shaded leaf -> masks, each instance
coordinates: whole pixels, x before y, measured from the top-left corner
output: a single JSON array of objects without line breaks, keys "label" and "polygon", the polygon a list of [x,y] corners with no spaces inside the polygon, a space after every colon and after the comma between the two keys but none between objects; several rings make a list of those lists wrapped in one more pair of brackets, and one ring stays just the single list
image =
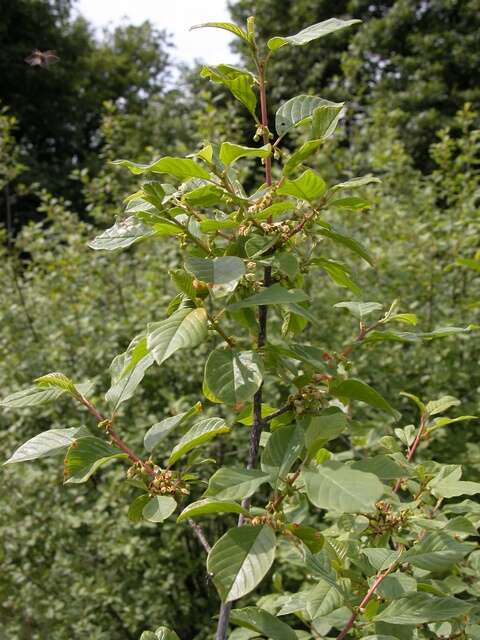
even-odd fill
[{"label": "shaded leaf", "polygon": [[391,603],[375,617],[375,620],[387,622],[394,625],[411,624],[418,624],[448,620],[462,616],[468,613],[473,605],[453,597],[440,598],[424,593],[412,593]]},{"label": "shaded leaf", "polygon": [[237,282],[244,275],[246,270],[243,260],[235,256],[225,256],[212,259],[208,258],[200,258],[193,256],[187,256],[185,262],[185,268],[199,280],[208,284],[215,285],[226,284],[233,281]]},{"label": "shaded leaf", "polygon": [[236,513],[245,515],[249,514],[248,510],[244,509],[241,505],[233,501],[221,500],[214,498],[206,498],[189,504],[181,513],[177,519],[178,523],[183,521],[189,518],[193,518],[197,516],[214,513]]},{"label": "shaded leaf", "polygon": [[248,307],[260,305],[283,304],[287,304],[305,301],[308,300],[308,295],[303,291],[296,289],[286,289],[279,284],[275,284],[263,289],[260,292],[229,306],[227,310],[235,310]]},{"label": "shaded leaf", "polygon": [[230,142],[221,143],[219,155],[220,159],[225,165],[229,165],[235,162],[242,157],[249,157],[266,158],[272,156],[272,148],[271,144],[267,144],[260,147],[249,147],[230,143]]},{"label": "shaded leaf", "polygon": [[261,467],[264,472],[270,474],[270,482],[274,488],[278,485],[279,481],[285,478],[293,464],[300,455],[304,446],[304,439],[302,429],[298,425],[294,424],[279,427],[272,433],[262,454],[261,461]]},{"label": "shaded leaf", "polygon": [[205,338],[207,334],[207,314],[204,308],[195,308],[185,307],[177,310],[170,317],[163,321],[156,323],[149,324],[147,330],[147,342],[148,350],[153,356],[157,363],[161,364],[178,350],[188,348],[193,348],[202,342]]},{"label": "shaded leaf", "polygon": [[230,616],[233,623],[254,631],[264,636],[273,640],[297,640],[297,636],[294,630],[288,625],[265,610],[257,607],[247,607],[242,609],[233,609]]},{"label": "shaded leaf", "polygon": [[383,495],[385,488],[375,475],[355,470],[344,464],[328,461],[320,465],[313,471],[306,471],[301,475],[304,479],[308,498],[316,507],[337,511],[341,513],[366,513],[375,511],[375,504]]},{"label": "shaded leaf", "polygon": [[339,398],[345,398],[349,400],[357,400],[384,411],[398,419],[400,414],[376,391],[371,387],[362,381],[354,378],[341,381],[335,381],[330,384],[330,390],[332,394]]},{"label": "shaded leaf", "polygon": [[263,484],[269,480],[269,474],[256,469],[238,469],[226,467],[221,467],[210,477],[207,491],[205,492],[204,496],[214,496],[218,499],[227,500],[241,500],[250,496]]},{"label": "shaded leaf", "polygon": [[205,366],[205,379],[209,389],[223,402],[232,405],[250,400],[261,385],[263,380],[263,365],[260,357],[256,352],[250,351],[239,352],[230,349],[218,348],[210,353]]},{"label": "shaded leaf", "polygon": [[326,191],[326,184],[324,180],[311,169],[306,169],[297,179],[291,180],[287,178],[281,186],[277,190],[277,195],[289,195],[294,197],[299,200],[306,200],[310,202],[320,197]]},{"label": "shaded leaf", "polygon": [[117,160],[112,162],[112,164],[128,168],[130,172],[136,175],[150,172],[155,173],[166,173],[175,177],[182,181],[192,178],[198,178],[209,179],[210,175],[203,167],[190,158],[179,158],[167,156],[148,164],[135,163],[127,160]]},{"label": "shaded leaf", "polygon": [[72,443],[67,452],[64,462],[64,476],[66,484],[79,483],[86,482],[99,467],[112,460],[118,458],[126,458],[126,454],[122,453],[119,449],[98,438],[91,436],[86,437],[82,437]]},{"label": "shaded leaf", "polygon": [[69,428],[65,429],[51,429],[38,434],[20,446],[4,464],[9,464],[37,459],[57,455],[65,452],[75,439],[75,438],[82,428]]},{"label": "shaded leaf", "polygon": [[207,569],[210,574],[222,600],[226,602],[231,602],[249,593],[261,582],[272,565],[274,560],[276,541],[274,531],[269,527],[265,525],[258,527],[245,526],[238,528],[231,529],[218,540],[208,555]]},{"label": "shaded leaf", "polygon": [[191,450],[201,445],[220,434],[228,433],[230,429],[222,418],[207,418],[197,422],[187,431],[174,448],[169,458],[168,463],[170,465],[174,464],[179,458]]},{"label": "shaded leaf", "polygon": [[142,512],[143,517],[146,521],[157,523],[162,522],[168,518],[175,510],[177,506],[176,500],[170,496],[153,496],[144,506]]}]

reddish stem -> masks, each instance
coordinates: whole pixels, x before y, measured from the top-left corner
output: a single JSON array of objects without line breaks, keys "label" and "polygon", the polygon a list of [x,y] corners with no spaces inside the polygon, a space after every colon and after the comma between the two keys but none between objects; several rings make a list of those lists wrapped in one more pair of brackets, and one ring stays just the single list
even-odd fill
[{"label": "reddish stem", "polygon": [[[426,426],[426,422],[427,418],[426,413],[421,416],[419,427],[415,439],[412,444],[408,449],[406,458],[409,463],[413,458],[420,442],[424,434]],[[402,478],[399,478],[397,481],[393,490],[396,493],[400,489]]]},{"label": "reddish stem", "polygon": [[365,596],[362,600],[357,610],[353,612],[350,618],[346,624],[341,631],[336,640],[342,640],[353,627],[358,616],[358,615],[364,611],[371,598],[372,598],[376,590],[383,580],[391,571],[393,569],[393,565],[384,572],[377,575],[372,585]]}]

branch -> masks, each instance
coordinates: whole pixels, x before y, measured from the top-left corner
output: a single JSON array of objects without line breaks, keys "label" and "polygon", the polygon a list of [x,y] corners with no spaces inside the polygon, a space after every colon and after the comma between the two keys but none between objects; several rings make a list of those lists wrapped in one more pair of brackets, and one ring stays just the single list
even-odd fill
[{"label": "branch", "polygon": [[[151,465],[144,461],[132,450],[128,446],[120,436],[112,429],[112,421],[105,418],[87,398],[81,394],[74,395],[78,401],[84,405],[91,415],[93,415],[99,424],[105,423],[105,431],[109,436],[113,443],[128,456],[129,460],[135,464],[140,465],[143,469],[150,477],[154,478],[157,474]],[[208,554],[211,548],[207,540],[202,527],[191,519],[187,520],[200,543]]]},{"label": "branch", "polygon": [[[421,415],[419,427],[415,438],[411,446],[408,448],[406,458],[409,463],[413,458],[420,442],[425,432],[428,415],[425,413]],[[399,478],[397,481],[393,490],[396,494],[400,488],[403,478]]]},{"label": "branch", "polygon": [[349,631],[352,629],[359,614],[363,613],[368,603],[375,593],[376,590],[383,580],[393,569],[396,566],[397,562],[395,562],[385,571],[377,575],[372,585],[358,607],[353,613],[341,631],[336,640],[343,640]]},{"label": "branch", "polygon": [[288,403],[276,411],[266,416],[262,419],[265,424],[266,424],[276,418],[286,413],[290,410],[292,409],[292,404]]},{"label": "branch", "polygon": [[208,321],[209,321],[212,327],[224,340],[232,350],[235,346],[235,341],[227,335],[217,321],[209,314],[207,314]]}]

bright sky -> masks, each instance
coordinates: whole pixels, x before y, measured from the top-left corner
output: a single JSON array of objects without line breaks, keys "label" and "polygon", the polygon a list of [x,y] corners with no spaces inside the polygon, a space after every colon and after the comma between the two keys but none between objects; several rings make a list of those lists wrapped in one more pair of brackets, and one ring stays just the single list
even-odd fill
[{"label": "bright sky", "polygon": [[229,21],[227,6],[227,0],[77,0],[77,10],[96,27],[117,26],[125,17],[128,23],[138,24],[148,19],[156,26],[172,33],[176,48],[174,54],[178,60],[189,63],[201,58],[204,62],[215,64],[223,62],[233,63],[237,60],[228,45],[233,36],[226,31],[215,29],[202,29],[189,31],[190,27],[199,23],[215,21]]}]

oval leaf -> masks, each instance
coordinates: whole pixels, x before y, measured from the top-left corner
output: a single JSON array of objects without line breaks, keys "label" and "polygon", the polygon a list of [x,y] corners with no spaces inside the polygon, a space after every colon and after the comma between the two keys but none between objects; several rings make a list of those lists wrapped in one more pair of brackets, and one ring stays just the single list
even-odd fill
[{"label": "oval leaf", "polygon": [[193,425],[191,429],[183,436],[173,450],[169,458],[168,464],[171,465],[187,452],[217,436],[224,433],[228,433],[230,429],[222,418],[207,418],[200,421]]},{"label": "oval leaf", "polygon": [[209,553],[207,563],[207,570],[213,577],[213,581],[223,602],[231,602],[249,593],[259,584],[271,567],[274,560],[276,539],[273,530],[265,525],[258,527],[244,526],[239,528],[231,529],[219,539]]},{"label": "oval leaf", "polygon": [[229,349],[220,348],[213,351],[208,358],[205,367],[205,380],[209,389],[223,402],[232,405],[250,400],[261,385],[263,380],[263,366],[260,356],[252,351],[237,352]]},{"label": "oval leaf", "polygon": [[156,362],[161,364],[178,350],[188,348],[193,348],[202,342],[207,334],[207,314],[204,308],[186,308],[179,309],[164,321],[157,323],[149,324],[147,330],[147,344],[149,352],[151,352]]},{"label": "oval leaf", "polygon": [[170,516],[175,510],[177,506],[176,500],[170,496],[153,496],[144,506],[142,511],[143,519],[156,523],[162,522]]},{"label": "oval leaf", "polygon": [[184,509],[177,519],[177,522],[181,522],[189,518],[212,513],[236,513],[246,515],[250,513],[239,504],[232,501],[219,500],[214,498],[207,498],[190,504]]},{"label": "oval leaf", "polygon": [[372,474],[354,470],[338,462],[328,461],[317,467],[315,471],[307,471],[303,473],[308,499],[316,506],[323,509],[333,510],[342,513],[367,513],[375,511],[375,503],[381,498],[385,490],[384,486],[377,477]]}]

